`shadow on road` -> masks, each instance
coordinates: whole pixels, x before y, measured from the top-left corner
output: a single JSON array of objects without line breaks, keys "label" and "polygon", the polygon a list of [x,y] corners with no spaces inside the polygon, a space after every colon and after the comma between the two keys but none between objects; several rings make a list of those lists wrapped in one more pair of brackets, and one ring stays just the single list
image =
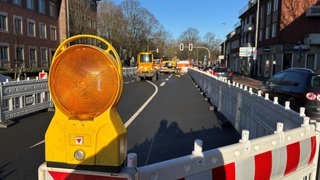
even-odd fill
[{"label": "shadow on road", "polygon": [[[208,128],[203,128],[202,130],[194,131],[191,128],[189,132],[183,132],[179,127],[178,122],[170,122],[164,119],[160,122],[158,130],[155,135],[153,139],[146,138],[142,144],[137,144],[131,149],[129,149],[129,152],[135,152],[138,156],[138,167],[163,161],[191,154],[193,150],[194,146],[194,140],[199,139],[203,140],[203,151],[213,149],[232,144],[237,143],[240,138],[240,134],[232,127],[225,127],[224,129],[216,127]],[[164,149],[163,147],[169,147]]]}]

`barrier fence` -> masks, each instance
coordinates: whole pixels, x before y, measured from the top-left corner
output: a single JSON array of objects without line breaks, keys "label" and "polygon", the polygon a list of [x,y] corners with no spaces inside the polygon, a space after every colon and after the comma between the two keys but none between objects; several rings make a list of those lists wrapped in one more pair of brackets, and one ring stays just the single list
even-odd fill
[{"label": "barrier fence", "polygon": [[123,70],[123,76],[126,77],[130,77],[135,75],[137,68],[135,67],[131,67],[129,68],[125,68],[121,69]]},{"label": "barrier fence", "polygon": [[231,83],[224,80],[221,80],[210,74],[202,71],[190,68],[188,72],[191,77],[204,94],[210,101],[215,106],[216,110],[221,112],[235,128],[240,134],[243,129],[250,130],[250,138],[260,137],[266,135],[271,134],[275,131],[274,127],[276,127],[277,122],[281,122],[286,125],[285,130],[287,130],[299,127],[303,122],[305,116],[302,107],[301,113],[291,110],[287,102],[287,106],[282,106],[275,101],[271,101],[268,97],[264,97],[259,93],[257,94],[253,93],[251,88],[235,82]]},{"label": "barrier fence", "polygon": [[320,123],[310,124],[307,117],[301,127],[283,132],[283,123],[277,123],[277,130],[271,135],[249,140],[249,131],[243,130],[242,137],[239,143],[215,149],[202,152],[202,140],[195,140],[194,150],[191,155],[181,157],[149,165],[141,167],[136,167],[137,155],[133,153],[128,154],[127,167],[123,168],[120,173],[111,173],[47,167],[45,163],[39,166],[38,180],[93,178],[95,179],[122,180],[128,179],[133,180],[213,180],[231,180],[270,179],[303,179],[316,180],[317,164],[319,153],[319,139]]},{"label": "barrier fence", "polygon": [[13,123],[11,120],[15,118],[35,112],[52,107],[53,107],[50,96],[48,88],[48,79],[33,79],[35,80],[30,80],[14,81],[6,82],[0,85],[0,106],[1,104],[0,113],[0,127],[7,127]]},{"label": "barrier fence", "polygon": [[219,112],[220,110],[243,136],[238,143],[223,147],[202,152],[203,141],[198,139],[194,143],[194,150],[190,155],[177,158],[141,167],[137,167],[137,155],[133,153],[128,154],[127,165],[120,173],[106,173],[47,167],[45,163],[39,167],[39,180],[48,179],[56,179],[57,176],[62,179],[77,178],[113,179],[148,180],[198,180],[225,179],[230,180],[241,179],[245,180],[252,179],[304,179],[315,180],[317,177],[317,167],[319,156],[319,141],[320,123],[310,122],[308,117],[304,117],[303,113],[297,113],[291,110],[288,106],[284,107],[258,94],[254,94],[251,90],[241,85],[233,84],[221,81],[203,72],[191,69],[189,69],[189,74],[210,100]]},{"label": "barrier fence", "polygon": [[[14,123],[12,119],[35,112],[53,107],[53,103],[52,103],[48,87],[48,79],[41,79],[37,78],[37,79],[28,80],[12,81],[5,82],[0,85],[0,128],[6,128]],[[129,77],[134,76],[136,70],[135,66],[131,68],[123,68],[123,77]]]}]

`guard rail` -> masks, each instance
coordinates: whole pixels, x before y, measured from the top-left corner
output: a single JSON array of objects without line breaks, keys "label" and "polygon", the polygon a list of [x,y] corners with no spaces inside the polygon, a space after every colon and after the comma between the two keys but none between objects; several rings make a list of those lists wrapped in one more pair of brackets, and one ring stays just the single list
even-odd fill
[{"label": "guard rail", "polygon": [[[40,79],[37,76],[36,79],[32,79],[28,78],[27,80],[9,81],[1,83],[0,86],[0,128],[6,128],[15,123],[14,122],[13,119],[32,113],[43,110],[53,107],[53,103],[52,103],[48,87],[48,79]],[[123,68],[123,77],[129,77],[134,76],[136,70],[135,66],[131,68]]]}]

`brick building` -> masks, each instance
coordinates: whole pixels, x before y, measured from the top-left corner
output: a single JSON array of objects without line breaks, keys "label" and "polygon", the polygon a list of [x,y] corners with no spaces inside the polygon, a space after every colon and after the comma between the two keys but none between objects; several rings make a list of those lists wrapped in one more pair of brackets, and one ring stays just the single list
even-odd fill
[{"label": "brick building", "polygon": [[[235,31],[238,36],[227,36],[226,54],[228,58],[229,66],[236,72],[241,72],[242,68],[249,74],[260,75],[265,77],[269,77],[275,73],[284,69],[292,67],[304,67],[319,71],[320,67],[320,4],[318,0],[306,0],[302,1],[294,0],[250,0],[248,4],[240,11],[240,17],[241,25]],[[257,54],[253,53],[250,57],[239,57],[239,47],[252,47],[257,49]],[[258,3],[259,5],[259,17],[256,16]]]},{"label": "brick building", "polygon": [[49,68],[51,64],[51,60],[54,54],[55,50],[62,41],[73,35],[84,33],[96,34],[96,18],[97,4],[95,0],[0,0],[0,69],[4,69],[8,70],[15,69],[42,69]]},{"label": "brick building", "polygon": [[59,43],[58,34],[58,11],[60,7],[60,1],[39,0],[35,1],[36,0],[0,0],[0,58],[1,62],[0,67],[2,69],[9,69],[24,68],[28,69],[37,68],[44,68],[49,67],[51,59]]}]

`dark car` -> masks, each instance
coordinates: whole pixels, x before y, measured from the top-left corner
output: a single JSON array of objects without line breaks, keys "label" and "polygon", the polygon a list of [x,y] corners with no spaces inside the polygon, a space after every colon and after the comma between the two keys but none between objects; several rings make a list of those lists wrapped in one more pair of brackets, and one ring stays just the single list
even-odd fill
[{"label": "dark car", "polygon": [[212,68],[212,74],[218,77],[224,78],[231,82],[232,82],[233,78],[233,73],[228,67],[222,66],[216,66]]},{"label": "dark car", "polygon": [[13,79],[9,76],[1,74],[0,75],[0,83],[6,82],[8,79],[8,81],[12,81]]},{"label": "dark car", "polygon": [[312,70],[304,68],[290,68],[277,73],[270,78],[270,79],[263,83],[261,90],[263,94],[269,93],[270,98],[278,97],[278,100],[280,104],[284,105],[285,101],[290,101],[290,108],[298,112],[299,112],[300,107],[305,107],[305,114],[312,119],[320,120],[320,75]]}]

